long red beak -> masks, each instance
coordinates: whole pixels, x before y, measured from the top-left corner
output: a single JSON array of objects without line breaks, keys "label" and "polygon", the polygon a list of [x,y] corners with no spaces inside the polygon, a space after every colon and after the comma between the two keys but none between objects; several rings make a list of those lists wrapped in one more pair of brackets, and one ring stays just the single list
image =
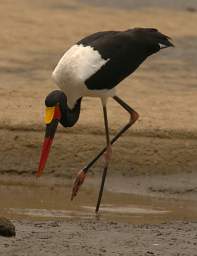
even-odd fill
[{"label": "long red beak", "polygon": [[55,113],[53,119],[50,124],[47,124],[46,127],[44,142],[42,148],[40,160],[38,169],[36,173],[37,178],[38,177],[42,174],[46,164],[53,140],[60,118],[60,113],[59,106],[57,106],[55,110]]}]

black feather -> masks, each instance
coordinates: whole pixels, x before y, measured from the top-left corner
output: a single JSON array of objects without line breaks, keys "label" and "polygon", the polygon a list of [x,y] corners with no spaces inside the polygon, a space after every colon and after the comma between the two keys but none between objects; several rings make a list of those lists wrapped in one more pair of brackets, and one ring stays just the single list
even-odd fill
[{"label": "black feather", "polygon": [[157,29],[151,28],[135,28],[124,31],[109,31],[99,32],[91,35],[79,41],[78,44],[82,44],[85,46],[90,46],[97,50],[100,54],[103,59],[108,60],[106,64],[103,66],[94,74],[85,81],[87,87],[92,90],[97,89],[110,89],[114,87],[122,80],[135,71],[144,60],[149,56],[157,52],[161,49],[172,46],[174,45],[171,42],[169,37],[161,33]]}]

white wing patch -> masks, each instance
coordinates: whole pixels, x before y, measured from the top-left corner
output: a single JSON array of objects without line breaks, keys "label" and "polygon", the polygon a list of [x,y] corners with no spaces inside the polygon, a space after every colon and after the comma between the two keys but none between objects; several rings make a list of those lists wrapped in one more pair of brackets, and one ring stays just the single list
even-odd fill
[{"label": "white wing patch", "polygon": [[53,76],[58,80],[66,80],[69,78],[75,80],[73,81],[77,81],[84,82],[85,81],[100,69],[103,65],[109,61],[109,59],[106,60],[101,57],[100,53],[96,50],[89,46],[84,47],[81,43],[80,45],[75,45],[70,48],[63,56],[60,60],[53,73]]},{"label": "white wing patch", "polygon": [[102,97],[103,94],[108,94],[106,90],[89,90],[85,84],[85,81],[99,70],[102,66],[106,64],[109,60],[102,59],[102,57],[98,51],[89,46],[84,46],[82,44],[78,45],[75,45],[68,49],[62,57],[56,67],[52,75],[52,77],[56,84],[64,91],[67,96],[69,105],[74,107],[75,102],[79,97],[88,96],[94,96]]}]

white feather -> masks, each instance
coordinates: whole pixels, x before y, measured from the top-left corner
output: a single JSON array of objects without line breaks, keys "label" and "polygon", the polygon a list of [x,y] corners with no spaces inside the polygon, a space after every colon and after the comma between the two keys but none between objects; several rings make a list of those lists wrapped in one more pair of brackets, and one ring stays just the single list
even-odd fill
[{"label": "white feather", "polygon": [[56,84],[64,91],[66,95],[68,100],[68,104],[70,108],[73,108],[77,99],[84,96],[88,96],[106,98],[112,96],[116,93],[114,89],[110,90],[89,90],[85,84],[85,81],[94,74],[104,65],[110,60],[108,59],[106,60],[101,57],[100,53],[96,50],[89,46],[84,46],[81,44],[79,45],[75,45],[68,49],[62,57],[53,72],[52,77]]}]

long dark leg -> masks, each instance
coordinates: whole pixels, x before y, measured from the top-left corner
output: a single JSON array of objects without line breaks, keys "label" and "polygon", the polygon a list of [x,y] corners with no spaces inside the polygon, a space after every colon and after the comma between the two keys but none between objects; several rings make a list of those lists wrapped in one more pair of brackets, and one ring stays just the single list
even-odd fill
[{"label": "long dark leg", "polygon": [[[114,96],[113,99],[119,103],[130,115],[130,118],[128,123],[114,136],[110,142],[111,145],[115,143],[120,136],[134,124],[139,117],[139,114],[128,105],[122,100],[117,96]],[[102,149],[94,159],[85,166],[82,170],[86,173],[87,173],[90,168],[102,155],[106,150],[106,147]]]},{"label": "long dark leg", "polygon": [[107,146],[106,147],[105,164],[103,172],[101,184],[99,194],[97,203],[95,212],[97,213],[99,210],[99,208],[102,197],[105,181],[108,168],[110,159],[111,157],[111,146],[109,134],[108,120],[107,115],[107,110],[105,105],[103,106],[104,122],[105,126],[106,142]]},{"label": "long dark leg", "polygon": [[[114,96],[113,99],[118,103],[129,113],[130,117],[130,118],[128,122],[112,139],[110,143],[111,145],[115,143],[119,137],[131,127],[136,121],[139,117],[138,113],[134,110],[128,105],[120,98],[118,96]],[[78,174],[75,180],[73,187],[72,195],[71,199],[73,199],[76,195],[78,191],[80,186],[83,182],[85,178],[86,174],[90,168],[103,154],[106,150],[107,149],[106,147],[102,149],[95,158],[86,165]]]}]

